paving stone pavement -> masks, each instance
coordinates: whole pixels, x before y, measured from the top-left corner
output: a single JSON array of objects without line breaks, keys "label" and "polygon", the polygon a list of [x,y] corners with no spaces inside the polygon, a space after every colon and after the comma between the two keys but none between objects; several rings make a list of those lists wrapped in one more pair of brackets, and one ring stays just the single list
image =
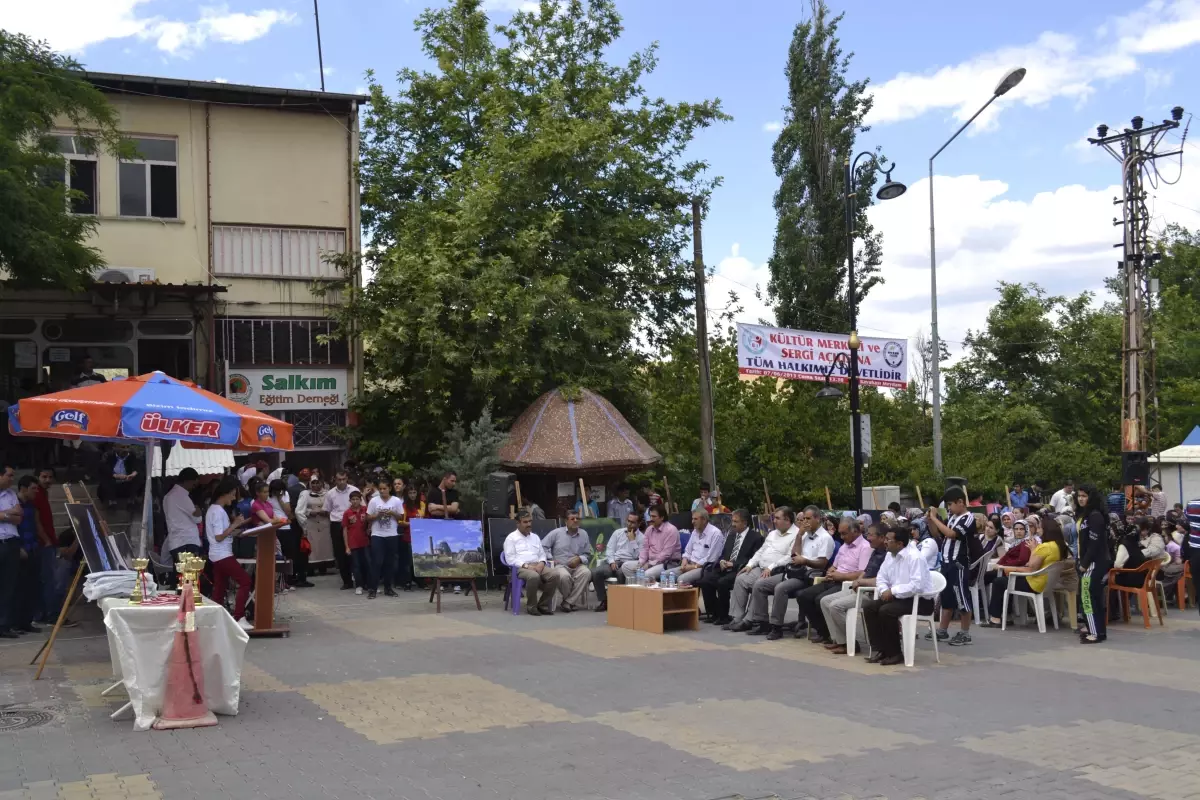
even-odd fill
[{"label": "paving stone pavement", "polygon": [[[776,643],[711,628],[658,636],[605,627],[604,615],[584,612],[537,618],[504,612],[499,592],[485,592],[483,613],[469,597],[445,594],[441,616],[420,592],[371,601],[338,590],[333,576],[317,578],[317,588],[285,596],[279,606],[294,631],[286,640],[252,640],[246,653],[240,714],[206,730],[135,733],[129,720],[109,720],[124,695],[100,696],[113,681],[104,627],[94,606],[77,613],[83,625],[60,636],[41,682],[28,664],[41,641],[0,644],[0,800],[56,800],[136,798],[399,798],[403,800],[619,800],[985,800],[991,798],[1200,800],[1200,718],[1197,699],[1200,614],[1170,609],[1166,626],[1115,625],[1105,646],[1080,647],[1071,631],[981,630],[970,648],[943,648],[937,665],[929,642],[919,642],[916,667],[878,668],[790,637]],[[41,724],[9,728],[19,716]]]}]

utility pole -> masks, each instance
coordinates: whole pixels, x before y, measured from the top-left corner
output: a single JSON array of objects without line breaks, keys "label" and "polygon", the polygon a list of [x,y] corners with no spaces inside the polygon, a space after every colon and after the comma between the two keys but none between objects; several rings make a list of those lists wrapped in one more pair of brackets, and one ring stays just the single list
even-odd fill
[{"label": "utility pole", "polygon": [[715,470],[715,454],[711,371],[706,316],[707,312],[705,288],[706,280],[702,242],[702,199],[697,196],[692,199],[696,315],[696,333],[699,362],[699,372],[702,479],[708,481],[715,491],[718,487]]},{"label": "utility pole", "polygon": [[[1150,215],[1146,206],[1147,194],[1142,181],[1158,176],[1156,160],[1178,155],[1182,160],[1182,148],[1166,151],[1163,147],[1166,133],[1179,127],[1185,110],[1178,106],[1171,110],[1172,119],[1145,128],[1142,116],[1133,117],[1130,128],[1111,134],[1107,125],[1098,125],[1096,138],[1089,137],[1088,141],[1103,148],[1122,165],[1122,198],[1114,198],[1113,204],[1122,206],[1122,217],[1112,223],[1122,228],[1122,242],[1113,246],[1122,249],[1122,302],[1124,313],[1122,353],[1122,418],[1121,441],[1123,467],[1122,484],[1133,484],[1123,465],[1145,460],[1151,446],[1159,453],[1156,374],[1153,342],[1150,329],[1151,313],[1150,269],[1156,258],[1149,250]],[[1155,463],[1148,483],[1161,483],[1161,466]],[[1151,419],[1147,425],[1147,409]]]},{"label": "utility pole", "polygon": [[317,43],[319,67],[320,85],[322,93],[325,91],[325,86],[323,64],[323,59],[319,18],[319,9],[318,4],[319,0],[313,0],[314,6],[314,13]]}]

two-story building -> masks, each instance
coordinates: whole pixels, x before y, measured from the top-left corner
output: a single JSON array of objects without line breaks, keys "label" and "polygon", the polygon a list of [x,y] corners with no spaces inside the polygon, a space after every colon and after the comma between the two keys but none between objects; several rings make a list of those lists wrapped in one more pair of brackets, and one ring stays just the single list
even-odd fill
[{"label": "two-story building", "polygon": [[121,131],[136,144],[138,160],[85,152],[65,125],[58,140],[66,161],[63,178],[84,197],[72,203],[72,213],[95,215],[98,225],[90,243],[102,252],[106,265],[86,292],[0,291],[0,393],[5,401],[69,387],[85,357],[109,377],[162,370],[281,417],[295,425],[296,461],[330,469],[341,460],[342,445],[333,432],[347,423],[347,401],[361,378],[361,343],[332,338],[328,309],[340,297],[314,295],[313,283],[339,276],[325,256],[360,250],[359,190],[355,169],[358,158],[358,109],[365,96],[88,72],[85,77],[107,95],[119,114]]}]

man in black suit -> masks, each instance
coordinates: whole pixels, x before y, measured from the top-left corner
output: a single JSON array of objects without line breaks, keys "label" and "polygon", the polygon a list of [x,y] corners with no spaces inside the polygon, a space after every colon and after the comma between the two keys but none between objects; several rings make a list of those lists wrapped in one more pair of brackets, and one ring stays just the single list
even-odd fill
[{"label": "man in black suit", "polygon": [[702,576],[696,583],[702,593],[709,624],[725,625],[733,620],[728,613],[732,588],[739,573],[762,545],[764,537],[750,526],[750,513],[744,509],[737,509],[732,516],[732,527],[726,538],[721,557],[717,562],[706,565]]}]

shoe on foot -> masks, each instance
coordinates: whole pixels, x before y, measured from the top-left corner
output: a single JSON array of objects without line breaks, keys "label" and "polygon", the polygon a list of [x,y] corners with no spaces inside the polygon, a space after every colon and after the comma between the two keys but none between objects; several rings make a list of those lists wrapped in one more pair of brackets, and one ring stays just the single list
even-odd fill
[{"label": "shoe on foot", "polygon": [[948,643],[951,646],[963,646],[972,644],[972,639],[971,635],[963,631],[959,631]]},{"label": "shoe on foot", "polygon": [[732,632],[738,633],[742,633],[750,630],[753,626],[749,621],[743,620],[741,621],[727,626],[726,629]]},{"label": "shoe on foot", "polygon": [[340,588],[341,591],[350,590],[354,588],[353,584],[348,583],[344,583]]},{"label": "shoe on foot", "polygon": [[[939,642],[948,640],[950,637],[948,631],[939,628],[937,631],[937,637]],[[930,642],[933,638],[933,635],[931,631],[924,636],[925,640]]]},{"label": "shoe on foot", "polygon": [[546,616],[552,616],[555,612],[549,608],[538,607],[537,609],[541,615]]},{"label": "shoe on foot", "polygon": [[527,609],[526,613],[532,616],[542,616],[542,612],[535,607],[531,607]]},{"label": "shoe on foot", "polygon": [[603,612],[607,611],[607,602],[602,602],[592,611],[597,612]]},{"label": "shoe on foot", "polygon": [[747,631],[748,635],[755,636],[765,636],[770,633],[771,627],[768,623],[759,623],[754,627]]},{"label": "shoe on foot", "polygon": [[398,597],[397,593],[391,588],[386,588],[384,591],[384,595],[388,597]]},{"label": "shoe on foot", "polygon": [[356,587],[354,591],[357,596],[360,596],[364,594],[364,591],[362,587]]},{"label": "shoe on foot", "polygon": [[248,621],[245,617],[239,619],[237,624],[244,630],[248,631],[253,629],[254,625]]},{"label": "shoe on foot", "polygon": [[779,640],[783,638],[782,626],[771,626],[769,633],[766,636],[766,640],[771,641]]},{"label": "shoe on foot", "polygon": [[294,585],[298,588],[314,588],[315,584],[307,580],[304,580]]},{"label": "shoe on foot", "polygon": [[21,632],[37,634],[41,633],[42,629],[34,625],[31,624],[27,625],[23,625],[18,628]]},{"label": "shoe on foot", "polygon": [[460,594],[462,590],[461,586],[456,585],[454,588],[454,593],[456,594]]},{"label": "shoe on foot", "polygon": [[894,655],[881,659],[878,663],[882,666],[892,666],[904,663],[904,658],[900,655]]},{"label": "shoe on foot", "polygon": [[376,599],[377,595],[376,590],[372,590],[368,592],[368,599]]},{"label": "shoe on foot", "polygon": [[874,653],[866,657],[867,663],[876,664],[880,663],[884,657],[883,653],[879,651],[875,651]]},{"label": "shoe on foot", "polygon": [[76,621],[69,619],[65,619],[60,627],[65,628],[73,628],[78,627],[79,623]]},{"label": "shoe on foot", "polygon": [[562,613],[570,613],[575,610],[575,607],[568,603],[563,602],[558,606],[558,611]]},{"label": "shoe on foot", "polygon": [[0,630],[0,639],[14,639],[19,638],[19,634],[7,629],[5,630]]},{"label": "shoe on foot", "polygon": [[846,645],[837,645],[829,649],[829,652],[834,655],[846,655],[848,651]]}]

